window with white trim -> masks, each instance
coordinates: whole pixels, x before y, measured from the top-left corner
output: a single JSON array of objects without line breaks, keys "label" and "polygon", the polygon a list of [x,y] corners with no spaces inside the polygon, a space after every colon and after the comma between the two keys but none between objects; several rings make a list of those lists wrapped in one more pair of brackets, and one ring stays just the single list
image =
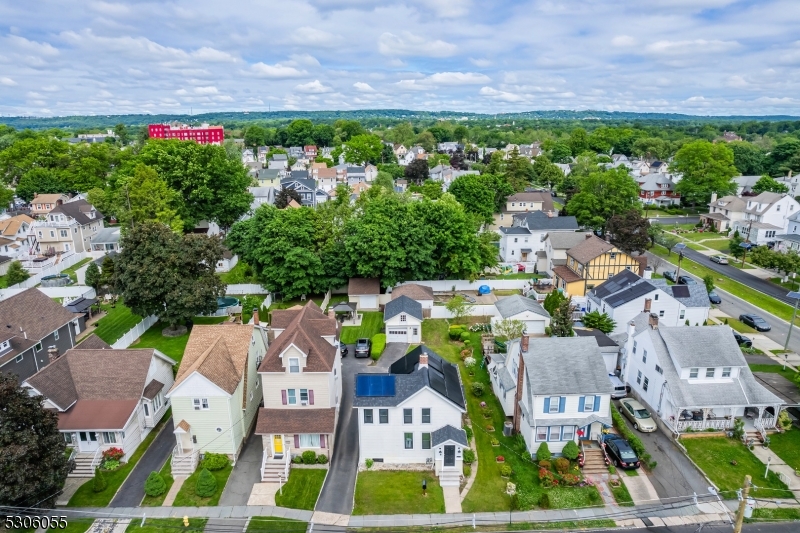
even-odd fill
[{"label": "window with white trim", "polygon": [[362,421],[366,424],[372,424],[373,422],[373,410],[371,409],[364,409],[364,421]]},{"label": "window with white trim", "polygon": [[649,379],[646,377],[645,376],[642,386],[644,391],[647,391],[648,389],[649,383]]},{"label": "window with white trim", "polygon": [[413,422],[413,410],[409,408],[405,409],[403,409],[404,423],[405,424],[412,424]]},{"label": "window with white trim", "polygon": [[549,431],[548,440],[551,441],[559,441],[561,437],[561,427],[559,426],[551,426],[550,428],[549,426]]},{"label": "window with white trim", "polygon": [[595,396],[591,395],[593,396],[586,396],[584,399],[584,407],[583,411],[586,412],[590,412],[594,410]]},{"label": "window with white trim", "polygon": [[731,376],[731,374],[732,368],[730,367],[723,367],[722,372],[722,376],[720,377],[727,378]]},{"label": "window with white trim", "polygon": [[308,389],[300,389],[300,400],[302,404],[307,404],[309,400],[309,396]]},{"label": "window with white trim", "polygon": [[706,368],[705,378],[714,378],[715,374],[715,368]]},{"label": "window with white trim", "polygon": [[547,427],[537,427],[537,431],[536,438],[537,441],[546,441],[547,439]]},{"label": "window with white trim", "polygon": [[401,314],[400,317],[400,321],[402,322],[406,322],[407,320],[407,316],[405,314]]},{"label": "window with white trim", "polygon": [[637,378],[637,384],[641,384],[642,374],[642,372],[640,371],[638,371]]},{"label": "window with white trim", "polygon": [[646,363],[647,359],[647,349],[643,350],[643,355],[642,359],[643,363]]},{"label": "window with white trim", "polygon": [[658,364],[657,366],[656,364],[655,369],[658,373],[663,375],[663,370]]},{"label": "window with white trim", "polygon": [[193,401],[194,410],[209,410],[209,406],[208,399],[206,398],[194,398]]},{"label": "window with white trim", "polygon": [[560,404],[560,397],[550,397],[549,410],[547,411],[551,413],[555,413],[559,412]]},{"label": "window with white trim", "polygon": [[289,358],[289,372],[292,373],[300,373],[299,359],[300,358]]},{"label": "window with white trim", "polygon": [[59,340],[59,332],[60,331],[56,330],[54,332],[54,340]]},{"label": "window with white trim", "polygon": [[404,433],[404,445],[405,449],[413,449],[413,433]]},{"label": "window with white trim", "polygon": [[573,440],[575,432],[574,431],[574,426],[563,426],[562,429],[562,440],[565,441]]},{"label": "window with white trim", "polygon": [[287,389],[287,394],[288,404],[291,405],[296,405],[297,403],[297,399],[296,390],[294,389]]},{"label": "window with white trim", "polygon": [[689,377],[690,379],[694,379],[698,377],[699,373],[699,369],[697,368],[691,368],[690,370]]},{"label": "window with white trim", "polygon": [[427,424],[431,423],[431,409],[429,408],[422,408],[422,422],[423,424]]},{"label": "window with white trim", "polygon": [[300,448],[320,448],[320,434],[300,434],[299,438]]}]

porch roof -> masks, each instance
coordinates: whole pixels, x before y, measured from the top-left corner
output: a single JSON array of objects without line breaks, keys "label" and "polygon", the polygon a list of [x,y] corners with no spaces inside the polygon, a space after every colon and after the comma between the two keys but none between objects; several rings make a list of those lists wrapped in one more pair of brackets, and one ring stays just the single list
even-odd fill
[{"label": "porch roof", "polygon": [[432,446],[436,446],[448,441],[453,441],[465,447],[469,445],[468,444],[465,430],[461,428],[456,428],[450,425],[446,425],[436,430],[431,433]]},{"label": "porch roof", "polygon": [[79,400],[68,411],[59,413],[58,430],[122,430],[138,404],[138,400]]},{"label": "porch roof", "polygon": [[599,422],[609,427],[613,425],[613,422],[610,416],[601,416],[595,413],[586,413],[590,416],[583,417],[565,418],[560,418],[534,419],[534,426],[570,425],[582,427],[595,422]]}]

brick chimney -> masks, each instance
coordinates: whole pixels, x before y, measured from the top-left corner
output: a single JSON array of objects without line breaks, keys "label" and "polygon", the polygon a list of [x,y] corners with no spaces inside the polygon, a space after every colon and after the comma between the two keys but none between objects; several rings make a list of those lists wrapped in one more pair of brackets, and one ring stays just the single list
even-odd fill
[{"label": "brick chimney", "polygon": [[654,313],[650,313],[649,318],[649,325],[651,329],[656,330],[658,329],[658,325],[659,319],[658,315]]},{"label": "brick chimney", "polygon": [[646,298],[644,301],[644,311],[642,311],[648,313],[651,311],[651,307],[652,301],[650,298]]},{"label": "brick chimney", "polygon": [[257,308],[253,308],[252,314],[253,318],[253,322],[257,327],[260,323],[259,318],[259,309]]},{"label": "brick chimney", "polygon": [[420,355],[419,360],[419,365],[418,363],[419,368],[428,367],[428,354],[424,352],[423,351]]},{"label": "brick chimney", "polygon": [[521,350],[523,353],[527,353],[529,349],[529,336],[527,333],[523,333],[521,337]]},{"label": "brick chimney", "polygon": [[48,354],[49,362],[52,362],[56,360],[59,356],[59,351],[57,347],[53,345],[48,348]]}]

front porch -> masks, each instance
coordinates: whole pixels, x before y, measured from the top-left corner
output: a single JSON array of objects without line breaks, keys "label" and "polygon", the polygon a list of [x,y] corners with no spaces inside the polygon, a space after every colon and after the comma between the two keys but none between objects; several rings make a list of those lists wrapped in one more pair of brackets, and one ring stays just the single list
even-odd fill
[{"label": "front porch", "polygon": [[780,412],[780,406],[735,406],[737,407],[693,408],[682,409],[677,417],[673,415],[666,421],[675,433],[696,432],[712,430],[719,431],[728,431],[733,430],[736,419],[743,419],[745,432],[765,434],[769,430],[775,430],[777,419],[776,413]]},{"label": "front porch", "polygon": [[196,470],[199,456],[199,451],[195,446],[196,439],[193,434],[191,426],[184,420],[181,420],[175,428],[174,433],[176,437],[176,445],[173,449],[171,459],[172,475],[189,476]]}]

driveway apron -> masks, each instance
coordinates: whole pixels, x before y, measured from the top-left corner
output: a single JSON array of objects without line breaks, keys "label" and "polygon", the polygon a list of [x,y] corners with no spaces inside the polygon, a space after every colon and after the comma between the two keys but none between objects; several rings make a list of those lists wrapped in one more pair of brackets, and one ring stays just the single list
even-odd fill
[{"label": "driveway apron", "polygon": [[243,506],[247,504],[254,485],[261,482],[261,476],[260,472],[263,453],[262,436],[252,433],[246,441],[242,451],[238,457],[236,464],[228,480],[219,502],[219,506]]},{"label": "driveway apron", "polygon": [[144,483],[151,472],[160,470],[169,458],[176,443],[172,418],[170,418],[133,469],[109,505],[111,507],[138,507],[144,498]]}]

